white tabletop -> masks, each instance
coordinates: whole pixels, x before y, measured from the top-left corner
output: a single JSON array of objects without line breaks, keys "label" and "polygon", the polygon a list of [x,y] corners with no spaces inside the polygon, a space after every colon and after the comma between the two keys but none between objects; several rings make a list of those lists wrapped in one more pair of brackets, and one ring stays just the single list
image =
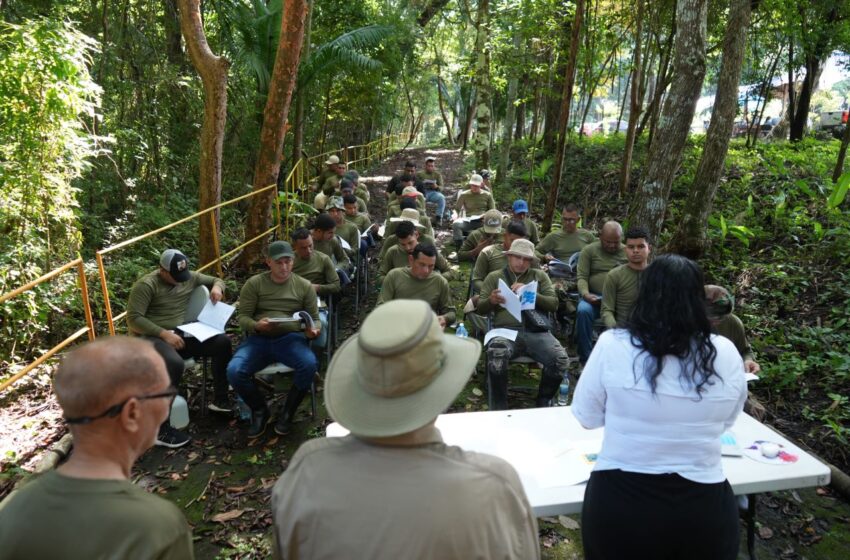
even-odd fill
[{"label": "white tabletop", "polygon": [[[580,513],[586,484],[576,482],[585,479],[593,465],[582,459],[585,454],[599,451],[604,429],[584,430],[567,407],[546,408],[447,414],[439,416],[436,424],[447,443],[469,450],[488,453],[504,458],[517,469],[536,516]],[[722,457],[724,471],[736,494],[748,494],[788,489],[827,485],[830,479],[829,468],[766,426],[742,412],[732,430],[742,447],[757,439],[777,442],[800,459],[795,463],[778,465],[765,464],[746,457]],[[345,436],[348,431],[336,423],[327,427],[327,437]]]}]

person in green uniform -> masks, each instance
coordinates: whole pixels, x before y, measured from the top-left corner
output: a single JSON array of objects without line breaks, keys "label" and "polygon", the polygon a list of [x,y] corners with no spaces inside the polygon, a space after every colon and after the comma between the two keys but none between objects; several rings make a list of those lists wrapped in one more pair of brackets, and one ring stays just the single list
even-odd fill
[{"label": "person in green uniform", "polygon": [[[248,278],[240,293],[238,311],[239,324],[245,335],[228,366],[227,375],[230,384],[251,410],[251,423],[247,434],[249,438],[256,438],[264,432],[270,419],[271,414],[264,397],[255,384],[254,374],[270,364],[279,362],[295,370],[293,384],[274,428],[277,434],[286,435],[299,405],[309,391],[318,368],[318,362],[309,342],[318,337],[321,331],[316,292],[309,281],[292,272],[295,255],[291,245],[284,241],[276,241],[269,244],[266,262],[270,270]],[[292,320],[294,314],[305,311],[311,320]]]},{"label": "person in green uniform", "polygon": [[[185,318],[191,296],[197,286],[206,286],[209,290],[211,303],[216,304],[224,298],[225,284],[220,279],[190,270],[189,260],[181,251],[167,248],[161,255],[158,269],[143,276],[131,288],[127,306],[127,323],[130,334],[149,340],[165,361],[167,370],[174,386],[179,387],[185,367],[185,357],[210,357],[214,382],[214,397],[208,408],[217,412],[231,412],[227,391],[226,368],[232,356],[232,346],[229,337],[224,334],[216,335],[202,342],[193,336],[184,333],[177,327],[186,323]],[[187,444],[191,438],[185,433],[172,427],[170,422],[164,422],[157,439],[157,445],[174,448]]]},{"label": "person in green uniform", "polygon": [[489,246],[495,245],[502,241],[502,234],[503,228],[508,224],[505,224],[501,213],[495,209],[486,211],[482,216],[482,226],[470,232],[466,237],[457,253],[457,259],[460,261],[475,261],[482,250]]},{"label": "person in green uniform", "polygon": [[413,177],[415,178],[416,172],[416,163],[409,159],[405,164],[402,173],[393,176],[388,183],[386,188],[387,198],[389,202],[393,201],[396,197],[400,196],[402,190],[405,185],[402,184],[402,178]]},{"label": "person in green uniform", "polygon": [[349,257],[350,259],[361,245],[361,241],[365,242],[360,236],[360,231],[354,223],[346,220],[344,202],[341,197],[335,196],[328,200],[327,212],[334,220],[336,224],[335,234]]},{"label": "person in green uniform", "polygon": [[503,239],[501,243],[492,245],[485,248],[477,257],[472,273],[472,294],[479,294],[483,281],[491,272],[503,269],[507,263],[507,253],[510,249],[514,241],[518,239],[527,239],[527,232],[522,222],[510,222],[507,227],[503,235]]},{"label": "person in green uniform", "polygon": [[550,332],[534,332],[524,327],[522,321],[516,319],[504,306],[505,300],[499,289],[500,279],[514,292],[533,281],[538,282],[535,309],[543,313],[554,312],[559,302],[548,277],[542,270],[532,268],[532,263],[536,260],[533,243],[525,239],[517,239],[512,244],[510,250],[506,252],[508,263],[503,269],[491,272],[483,282],[477,312],[482,315],[493,313],[493,327],[518,331],[515,340],[500,336],[494,337],[487,346],[487,358],[495,410],[507,409],[508,365],[513,356],[526,355],[544,365],[535,406],[542,407],[549,406],[550,401],[557,391],[564,373],[568,366],[568,358],[565,349]]},{"label": "person in green uniform", "polygon": [[480,216],[488,210],[496,208],[491,193],[482,192],[481,186],[483,181],[481,175],[473,174],[468,183],[469,191],[461,194],[457,200],[453,217],[454,221],[452,225],[453,239],[458,252],[463,241],[464,234],[480,227],[480,220],[470,220],[466,218],[460,218],[461,213],[465,213],[466,217]]},{"label": "person in green uniform", "polygon": [[755,374],[761,370],[760,365],[755,361],[753,352],[748,340],[743,323],[739,317],[733,313],[734,309],[734,298],[727,289],[716,285],[705,285],[705,292],[708,315],[714,331],[718,334],[727,338],[733,342],[744,362],[745,372]]},{"label": "person in green uniform", "polygon": [[622,236],[622,226],[613,220],[603,224],[599,241],[589,244],[582,249],[579,257],[577,269],[577,285],[580,297],[576,313],[576,337],[580,364],[586,363],[592,349],[593,323],[601,315],[601,296],[606,275],[610,270],[626,262],[624,247],[621,242]]},{"label": "person in green uniform", "polygon": [[540,241],[537,224],[529,217],[529,207],[527,202],[521,198],[513,202],[511,215],[506,215],[504,219],[506,227],[510,221],[523,223],[528,233],[528,239],[537,246]]},{"label": "person in green uniform", "polygon": [[[404,221],[397,227],[395,235],[397,241],[380,258],[380,262],[378,278],[378,286],[382,283],[384,277],[392,270],[396,268],[402,268],[408,265],[408,257],[418,244],[434,245],[433,239],[427,236],[421,236],[417,225],[410,221]],[[436,270],[449,280],[452,276],[450,266],[444,257],[438,252],[436,256]]]},{"label": "person in green uniform", "polygon": [[193,548],[191,530],[182,512],[170,501],[148,492],[130,481],[133,465],[154,443],[160,425],[167,420],[177,389],[171,383],[163,359],[149,342],[135,337],[114,336],[101,338],[74,349],[64,357],[53,378],[54,392],[74,441],[73,454],[56,469],[31,478],[0,503],[0,557],[10,559],[46,559],[87,560],[96,558],[173,559],[193,559]]},{"label": "person in green uniform", "polygon": [[554,259],[567,263],[572,255],[579,252],[586,246],[597,240],[592,232],[578,227],[579,217],[579,210],[574,204],[569,204],[562,210],[562,229],[549,233],[537,247],[537,255],[543,263],[547,263]]},{"label": "person in green uniform", "polygon": [[326,206],[328,198],[329,198],[340,189],[340,185],[346,170],[346,163],[337,161],[336,165],[329,165],[329,169],[333,169],[333,174],[326,175],[324,180],[319,183],[319,191],[314,200],[314,207],[319,210],[323,210]]},{"label": "person in green uniform", "polygon": [[601,316],[607,328],[624,327],[636,302],[639,289],[639,281],[642,271],[648,266],[651,249],[651,243],[648,230],[640,226],[636,226],[629,229],[625,235],[625,251],[627,262],[614,268],[606,275],[603,287],[601,309]]},{"label": "person in green uniform", "polygon": [[344,173],[343,178],[350,180],[354,184],[355,188],[354,194],[368,203],[370,200],[370,194],[365,184],[361,184],[359,174],[355,169],[350,169]]},{"label": "person in green uniform", "polygon": [[340,158],[336,155],[331,155],[324,163],[325,167],[318,176],[317,184],[317,188],[320,188],[328,178],[337,175],[336,169],[340,162]]},{"label": "person in green uniform", "polygon": [[412,185],[412,181],[405,181],[401,196],[388,204],[387,209],[387,219],[399,216],[401,211],[401,202],[406,198],[411,198],[415,200],[417,204],[417,208],[423,215],[426,209],[425,197]]},{"label": "person in green uniform", "polygon": [[437,316],[442,329],[455,321],[455,313],[448,281],[435,271],[435,267],[438,253],[434,245],[417,244],[409,254],[407,266],[390,270],[384,281],[378,303],[379,305],[396,299],[413,299],[426,301]]},{"label": "person in green uniform", "polygon": [[[309,281],[318,296],[326,301],[341,292],[340,280],[333,263],[329,257],[323,253],[314,250],[313,240],[310,231],[305,228],[298,228],[291,234],[291,241],[295,255],[292,272]],[[328,326],[328,316],[327,307],[319,310],[321,326],[321,333],[314,341],[314,345],[319,348],[325,348],[329,331]]]},{"label": "person in green uniform", "polygon": [[315,250],[319,251],[330,257],[335,266],[343,286],[348,284],[350,281],[349,273],[352,269],[351,261],[336,237],[336,222],[332,217],[325,213],[317,216],[314,221],[311,233]]},{"label": "person in green uniform", "polygon": [[435,169],[435,158],[430,156],[425,159],[425,169],[416,174],[416,177],[427,202],[435,203],[436,207],[436,218],[438,223],[441,224],[443,220],[448,218],[445,213],[446,205],[446,200],[445,195],[441,192],[443,184],[443,176]]},{"label": "person in green uniform", "polygon": [[348,195],[354,195],[356,199],[357,203],[358,212],[364,213],[368,218],[369,214],[367,205],[365,200],[356,194],[355,190],[355,186],[353,182],[347,179],[343,178],[340,182],[338,195],[344,197]]},{"label": "person in green uniform", "polygon": [[[389,250],[398,244],[397,230],[402,221],[395,222],[395,228],[392,234],[386,236],[379,252],[378,259],[383,260]],[[426,226],[420,221],[415,221],[410,219],[405,221],[412,222],[419,233],[419,242],[425,244],[432,244],[436,246],[436,242],[434,236],[425,232],[429,231]],[[441,254],[438,260],[438,268],[441,267],[440,260],[443,258]]]},{"label": "person in green uniform", "polygon": [[401,212],[399,216],[388,219],[385,227],[384,236],[386,240],[395,233],[395,230],[400,222],[407,220],[419,225],[423,234],[433,237],[434,233],[432,225],[430,220],[419,212],[416,203],[413,199],[406,198],[401,201]]}]

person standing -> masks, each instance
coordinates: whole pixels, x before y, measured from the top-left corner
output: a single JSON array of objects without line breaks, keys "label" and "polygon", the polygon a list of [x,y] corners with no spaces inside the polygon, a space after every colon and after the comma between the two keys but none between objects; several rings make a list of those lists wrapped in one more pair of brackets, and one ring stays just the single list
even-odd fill
[{"label": "person standing", "polygon": [[[634,558],[686,558],[690,560],[733,560],[737,558],[739,524],[736,498],[722,470],[720,436],[733,425],[743,407],[747,394],[743,363],[732,342],[713,333],[705,310],[702,272],[694,262],[675,254],[657,257],[643,273],[637,303],[625,326],[602,333],[579,379],[570,410],[585,429],[605,428],[602,447],[586,488],[582,513],[582,540],[587,560]],[[611,528],[616,526],[617,538],[611,538]]]}]

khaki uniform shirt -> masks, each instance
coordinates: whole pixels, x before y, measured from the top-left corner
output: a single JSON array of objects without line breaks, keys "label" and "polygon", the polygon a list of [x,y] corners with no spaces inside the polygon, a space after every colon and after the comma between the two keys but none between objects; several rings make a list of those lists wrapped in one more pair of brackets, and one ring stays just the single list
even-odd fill
[{"label": "khaki uniform shirt", "polygon": [[214,277],[192,271],[187,281],[173,285],[166,283],[160,276],[158,270],[142,277],[132,286],[127,307],[127,323],[131,333],[146,336],[158,336],[162,330],[169,330],[185,323],[185,315],[191,295],[195,288],[201,285],[211,288],[217,285],[224,294],[225,285],[223,281]]},{"label": "khaki uniform shirt", "polygon": [[296,255],[293,261],[293,267],[292,272],[303,278],[312,284],[316,284],[320,286],[316,294],[323,296],[339,293],[341,288],[339,277],[331,260],[328,256],[321,252],[315,251],[311,256],[309,260],[305,260]]},{"label": "khaki uniform shirt", "polygon": [[53,470],[31,480],[0,503],[0,557],[9,559],[36,560],[44,559],[87,560],[95,559],[114,560],[137,559],[190,560],[194,557],[191,531],[181,511],[171,502],[149,493],[128,481],[70,478]]},{"label": "khaki uniform shirt", "polygon": [[563,230],[554,231],[548,234],[536,248],[537,257],[541,258],[549,252],[562,262],[567,262],[573,254],[580,251],[586,246],[596,241],[595,236],[589,231],[582,229],[578,229],[573,233],[568,233]]},{"label": "khaki uniform shirt", "polygon": [[[536,246],[537,246],[540,240],[539,237],[539,232],[537,224],[529,218],[524,218],[522,222],[526,229],[528,239]],[[511,215],[504,215],[502,225],[504,231],[513,220]]]},{"label": "khaki uniform shirt", "polygon": [[464,209],[467,216],[481,215],[488,210],[496,208],[492,195],[484,191],[476,194],[469,191],[461,194],[456,203],[455,209],[459,213]]},{"label": "khaki uniform shirt", "polygon": [[483,249],[476,259],[474,268],[472,273],[473,293],[479,293],[482,283],[489,273],[494,271],[501,270],[507,265],[507,257],[502,243],[489,246]]},{"label": "khaki uniform shirt", "polygon": [[626,263],[611,270],[606,276],[602,292],[601,317],[604,321],[607,328],[613,328],[617,326],[624,326],[627,319],[638,298],[638,289],[641,272],[632,269]]},{"label": "khaki uniform shirt", "polygon": [[539,269],[530,268],[522,275],[516,276],[509,270],[503,269],[491,272],[482,283],[479,303],[476,311],[483,316],[494,312],[493,326],[497,328],[506,327],[517,329],[522,327],[521,322],[516,320],[502,305],[492,305],[489,300],[489,296],[492,291],[498,288],[498,280],[502,279],[509,287],[518,282],[524,285],[536,280],[538,285],[535,309],[542,312],[554,312],[558,306],[558,299],[551,281],[546,273]]},{"label": "khaki uniform shirt", "polygon": [[276,557],[284,560],[325,559],[538,560],[540,556],[536,519],[515,470],[502,459],[444,444],[438,429],[424,444],[405,446],[378,445],[353,437],[312,439],[301,446],[274,487],[272,497]]},{"label": "khaki uniform shirt", "polygon": [[489,234],[484,231],[483,226],[472,231],[465,239],[458,253],[458,261],[474,261],[476,257],[471,253],[474,249],[484,238],[489,236],[492,240],[493,244],[501,243],[502,239],[502,234]]},{"label": "khaki uniform shirt", "polygon": [[626,258],[623,245],[621,244],[619,251],[613,254],[607,252],[602,249],[601,242],[597,241],[582,249],[579,258],[577,268],[577,284],[580,295],[583,296],[589,293],[602,294],[605,278],[610,270],[626,262]]},{"label": "khaki uniform shirt", "polygon": [[[319,323],[317,296],[309,281],[293,273],[286,282],[279,284],[271,280],[271,272],[264,272],[249,278],[243,286],[239,296],[238,317],[240,327],[249,334],[255,334],[254,327],[257,321],[263,318],[290,318],[295,313],[303,310],[308,312],[318,327]],[[301,331],[301,324],[296,322],[279,323],[276,330],[268,336],[279,336],[287,333]]]},{"label": "khaki uniform shirt", "polygon": [[412,299],[426,301],[437,315],[445,315],[448,324],[454,323],[455,317],[450,288],[447,280],[440,274],[433,272],[425,279],[419,279],[413,276],[409,267],[392,269],[385,278],[378,301],[379,304],[398,299]]},{"label": "khaki uniform shirt", "polygon": [[[408,254],[399,244],[394,244],[381,258],[379,272],[379,282],[392,270],[399,268],[404,268],[408,266]],[[435,271],[444,275],[450,270],[450,265],[443,255],[438,250],[435,262]]]},{"label": "khaki uniform shirt", "polygon": [[358,211],[358,213],[354,216],[350,216],[347,214],[345,214],[345,221],[355,224],[361,234],[362,233],[371,227],[372,224],[368,215]]},{"label": "khaki uniform shirt", "polygon": [[441,173],[437,171],[429,172],[423,170],[416,173],[415,176],[419,184],[423,184],[425,180],[432,180],[436,182],[437,188],[436,190],[442,190],[439,188],[443,186],[443,179]]}]

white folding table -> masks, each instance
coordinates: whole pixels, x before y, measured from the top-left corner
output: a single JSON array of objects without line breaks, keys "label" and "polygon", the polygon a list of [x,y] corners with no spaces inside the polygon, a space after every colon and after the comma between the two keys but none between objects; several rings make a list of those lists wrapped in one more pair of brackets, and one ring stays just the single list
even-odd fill
[{"label": "white folding table", "polygon": [[[604,428],[585,431],[574,417],[569,406],[513,410],[446,414],[439,416],[436,423],[445,442],[468,450],[488,453],[506,459],[517,471],[536,516],[549,516],[580,513],[586,485],[579,481],[591,467],[580,465],[577,457],[600,449]],[[741,446],[756,440],[766,440],[778,443],[799,458],[794,464],[773,465],[761,463],[747,457],[722,457],[724,472],[736,495],[750,495],[748,544],[752,558],[755,493],[827,485],[830,480],[830,471],[825,465],[774,431],[742,412],[732,430]],[[348,433],[341,425],[334,423],[327,427],[327,437],[339,437]]]}]

